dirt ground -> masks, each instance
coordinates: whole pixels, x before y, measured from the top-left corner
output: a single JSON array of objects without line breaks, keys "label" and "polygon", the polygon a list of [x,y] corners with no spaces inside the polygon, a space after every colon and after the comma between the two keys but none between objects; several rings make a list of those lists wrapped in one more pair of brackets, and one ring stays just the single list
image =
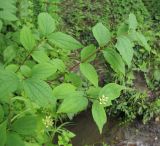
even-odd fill
[{"label": "dirt ground", "polygon": [[93,120],[90,112],[86,111],[87,112],[84,112],[78,116],[73,120],[73,125],[71,125],[67,128],[76,134],[76,137],[72,140],[73,146],[83,146],[87,145],[92,146],[103,146],[102,143],[108,144],[111,146],[160,146],[160,123],[153,121],[149,123],[144,125],[144,124],[138,121],[134,121],[133,123],[126,125],[121,125],[120,122],[115,119],[110,119],[104,127],[102,135],[99,134],[98,129],[96,125]]}]

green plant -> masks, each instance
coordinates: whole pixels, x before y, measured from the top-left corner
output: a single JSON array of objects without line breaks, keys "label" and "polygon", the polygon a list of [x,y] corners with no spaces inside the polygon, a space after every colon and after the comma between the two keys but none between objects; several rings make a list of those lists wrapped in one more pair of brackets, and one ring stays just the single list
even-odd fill
[{"label": "green plant", "polygon": [[[39,2],[36,9],[34,1],[22,1],[30,4],[30,9],[36,10],[27,14],[26,19],[19,19],[16,15],[16,3],[9,0],[1,4],[2,12],[7,10],[2,7],[9,3],[8,7],[12,8],[8,15],[16,19],[10,19],[6,21],[6,15],[0,17],[0,26],[1,30],[0,41],[0,100],[0,146],[22,145],[52,145],[52,138],[59,132],[58,141],[58,145],[71,146],[70,141],[74,134],[59,126],[59,121],[63,121],[63,117],[69,117],[71,120],[75,115],[91,106],[92,114],[93,118],[97,125],[101,134],[104,125],[107,121],[107,115],[106,111],[116,100],[120,96],[122,91],[132,91],[126,82],[126,80],[132,79],[127,73],[132,70],[134,57],[135,47],[138,45],[142,47],[146,53],[150,54],[152,50],[146,38],[140,31],[136,17],[132,12],[128,19],[119,27],[116,35],[111,32],[100,22],[95,25],[92,29],[93,35],[97,42],[97,45],[91,44],[85,46],[71,36],[67,34],[58,31],[56,20],[49,14],[45,12],[41,12],[42,9],[48,8],[48,2]],[[110,78],[111,82],[107,82],[102,86],[99,85],[99,76],[96,69],[95,60],[101,58],[109,66],[111,71],[114,72],[115,78]],[[33,20],[28,23],[29,16],[34,16]],[[77,56],[77,49],[79,53]]]},{"label": "green plant", "polygon": [[72,146],[72,144],[70,144],[71,137],[72,138],[76,136],[72,133],[72,132],[64,130],[63,132],[62,130],[62,134],[59,136],[58,137],[58,145],[61,146]]},{"label": "green plant", "polygon": [[[98,1],[86,0],[88,1],[76,0],[78,1],[70,0],[71,1],[64,0],[61,4],[61,14],[63,25],[62,24],[64,32],[65,31],[73,36],[74,36],[84,44],[93,43],[95,42],[95,40],[91,32],[93,26],[98,22],[102,22],[105,26],[109,27],[108,18],[108,0],[104,1]],[[70,9],[70,6],[72,6],[72,9]]]},{"label": "green plant", "polygon": [[[14,21],[17,20],[16,13],[17,9],[16,6],[16,2],[13,0],[9,0],[5,1],[0,1],[0,18],[6,20],[10,21]],[[2,27],[2,20],[1,22],[1,29]]]}]

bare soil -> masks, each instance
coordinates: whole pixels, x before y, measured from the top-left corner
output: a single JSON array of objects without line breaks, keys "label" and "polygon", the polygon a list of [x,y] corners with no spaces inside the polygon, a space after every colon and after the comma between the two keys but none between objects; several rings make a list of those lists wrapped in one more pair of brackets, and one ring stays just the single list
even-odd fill
[{"label": "bare soil", "polygon": [[102,142],[103,143],[108,144],[111,146],[160,146],[160,123],[153,121],[149,122],[149,123],[144,125],[144,124],[138,121],[134,121],[134,122],[127,125],[122,125],[119,123],[121,122],[116,119],[110,119],[105,126],[101,135],[99,134],[98,129],[92,118],[91,114],[89,111],[85,111],[78,116],[73,119],[74,124],[68,127],[68,129],[75,133],[76,137],[72,140],[73,146],[86,146],[84,145],[91,146],[103,146]]}]

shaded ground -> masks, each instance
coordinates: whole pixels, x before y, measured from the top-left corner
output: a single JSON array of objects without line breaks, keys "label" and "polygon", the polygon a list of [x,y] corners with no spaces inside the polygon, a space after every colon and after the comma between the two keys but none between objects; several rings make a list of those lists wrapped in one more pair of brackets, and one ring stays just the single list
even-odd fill
[{"label": "shaded ground", "polygon": [[145,125],[140,122],[136,121],[130,124],[123,126],[125,125],[120,125],[120,121],[119,123],[118,120],[114,119],[108,121],[103,130],[103,132],[101,136],[99,133],[97,127],[93,120],[90,112],[86,111],[81,114],[72,121],[76,124],[69,127],[67,128],[76,134],[76,137],[72,140],[73,146],[85,146],[85,144],[86,144],[90,146],[96,145],[94,146],[102,146],[103,142],[110,145],[111,146],[160,146],[160,123],[156,122],[153,121]]}]

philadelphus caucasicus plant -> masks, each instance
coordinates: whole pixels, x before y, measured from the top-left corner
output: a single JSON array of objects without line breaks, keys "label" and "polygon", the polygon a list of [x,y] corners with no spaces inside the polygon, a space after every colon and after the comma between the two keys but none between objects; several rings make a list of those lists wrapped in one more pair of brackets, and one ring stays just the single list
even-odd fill
[{"label": "philadelphus caucasicus plant", "polygon": [[[103,127],[107,120],[105,109],[112,104],[112,101],[119,97],[122,91],[127,89],[124,85],[120,85],[116,83],[108,83],[103,87],[99,87],[99,78],[93,62],[95,59],[97,53],[102,53],[106,61],[117,75],[125,77],[125,67],[131,68],[134,51],[133,48],[137,43],[150,52],[150,48],[143,34],[137,30],[138,23],[134,14],[129,14],[129,19],[120,26],[117,32],[117,36],[112,36],[112,34],[102,23],[98,23],[93,27],[92,32],[97,42],[97,46],[90,44],[88,46],[84,46],[78,41],[71,36],[56,30],[56,24],[54,19],[47,13],[40,13],[38,16],[38,27],[31,29],[28,26],[24,26],[20,31],[13,35],[17,41],[12,42],[5,48],[4,52],[8,51],[8,54],[3,53],[3,62],[0,66],[0,138],[0,146],[9,146],[18,145],[22,146],[26,145],[28,146],[35,145],[50,144],[51,146],[53,135],[49,133],[56,132],[56,124],[60,117],[64,114],[71,118],[76,114],[88,108],[88,103],[90,102],[92,106],[92,116],[101,134]],[[80,50],[80,60],[75,62],[75,65],[71,54],[76,50]],[[18,53],[22,51],[22,55]],[[14,57],[11,56],[15,53]]]}]

